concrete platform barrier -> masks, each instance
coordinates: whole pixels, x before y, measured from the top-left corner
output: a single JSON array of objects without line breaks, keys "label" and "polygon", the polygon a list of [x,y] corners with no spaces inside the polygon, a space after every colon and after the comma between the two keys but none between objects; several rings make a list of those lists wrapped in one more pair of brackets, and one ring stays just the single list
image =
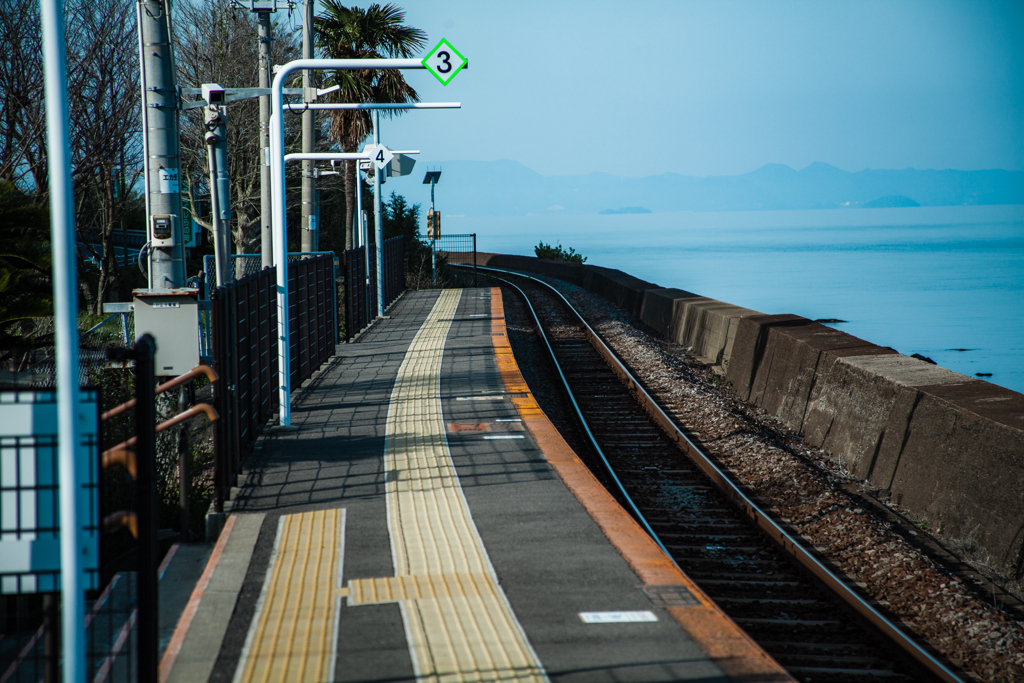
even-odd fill
[{"label": "concrete platform barrier", "polygon": [[695,297],[683,301],[679,315],[673,322],[669,339],[689,349],[700,358],[712,365],[724,368],[730,363],[736,334],[741,320],[747,317],[761,315],[758,311],[703,297]]},{"label": "concrete platform barrier", "polygon": [[641,321],[665,338],[669,338],[672,324],[678,315],[676,311],[681,306],[683,301],[700,297],[698,295],[678,289],[666,288],[657,288],[644,291],[640,317]]},{"label": "concrete platform barrier", "polygon": [[1024,566],[1024,395],[923,362],[793,314],[767,315],[682,290],[663,288],[615,270],[519,256],[485,255],[487,263],[500,267],[542,273],[577,284],[616,303],[663,336],[687,348],[710,364],[721,366],[737,394],[781,419],[793,431],[804,436],[807,444],[841,455],[851,474],[889,492],[893,501],[946,537],[972,545],[1001,570],[1021,576]]}]

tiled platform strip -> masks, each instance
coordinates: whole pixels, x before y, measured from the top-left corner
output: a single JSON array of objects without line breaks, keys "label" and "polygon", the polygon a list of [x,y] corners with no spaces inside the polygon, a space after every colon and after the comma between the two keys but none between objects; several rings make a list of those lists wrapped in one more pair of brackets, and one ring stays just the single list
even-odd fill
[{"label": "tiled platform strip", "polygon": [[[498,583],[466,503],[447,445],[439,395],[442,354],[446,337],[461,296],[461,290],[445,290],[412,343],[401,366],[392,395],[386,433],[385,469],[389,474],[386,493],[395,575],[379,587],[400,603],[418,680],[445,682],[480,680],[539,681],[547,679]],[[350,585],[354,605],[376,589],[375,580],[363,580]]]}]

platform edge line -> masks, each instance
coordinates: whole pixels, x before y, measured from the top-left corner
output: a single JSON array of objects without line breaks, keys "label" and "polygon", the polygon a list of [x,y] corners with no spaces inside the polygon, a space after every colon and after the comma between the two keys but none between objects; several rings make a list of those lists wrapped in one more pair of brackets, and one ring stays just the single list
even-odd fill
[{"label": "platform edge line", "polygon": [[166,683],[183,645],[188,632],[197,612],[203,596],[214,574],[234,526],[238,515],[229,515],[204,569],[177,624],[159,665],[159,683]]}]

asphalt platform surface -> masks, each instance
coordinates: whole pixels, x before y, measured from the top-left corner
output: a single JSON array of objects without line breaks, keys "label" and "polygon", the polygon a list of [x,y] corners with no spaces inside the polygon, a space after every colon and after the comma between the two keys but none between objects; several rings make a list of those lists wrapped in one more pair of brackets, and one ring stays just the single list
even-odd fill
[{"label": "asphalt platform surface", "polygon": [[[434,320],[444,336],[440,375],[432,390],[439,401],[446,445],[470,519],[484,551],[485,575],[496,578],[497,608],[506,611],[523,656],[536,658],[533,665],[509,665],[508,680],[604,681],[709,681],[729,680],[668,613],[645,597],[640,579],[549,464],[506,395],[492,345],[490,289],[463,289],[446,320]],[[292,421],[298,430],[271,432],[253,458],[232,508],[239,529],[251,528],[225,544],[209,585],[227,586],[220,602],[201,599],[168,680],[242,681],[260,677],[245,668],[245,659],[258,647],[257,623],[272,611],[268,588],[278,574],[275,563],[287,555],[283,517],[298,519],[305,513],[329,513],[325,534],[341,537],[338,563],[323,565],[339,576],[339,585],[355,586],[359,580],[396,578],[395,513],[390,510],[388,482],[401,482],[407,473],[387,470],[386,439],[396,381],[410,347],[444,293],[433,291],[407,292],[356,342],[339,346],[338,353],[293,403]],[[320,589],[305,581],[319,592],[294,620],[324,616],[328,650],[320,654],[321,674],[290,671],[281,680],[414,681],[425,669],[422,640],[437,637],[432,632],[418,638],[410,601],[397,600],[354,604],[353,593]],[[585,623],[581,613],[651,613],[656,620]],[[429,680],[471,680],[470,672],[434,671]],[[299,596],[287,596],[283,605],[299,604]]]}]

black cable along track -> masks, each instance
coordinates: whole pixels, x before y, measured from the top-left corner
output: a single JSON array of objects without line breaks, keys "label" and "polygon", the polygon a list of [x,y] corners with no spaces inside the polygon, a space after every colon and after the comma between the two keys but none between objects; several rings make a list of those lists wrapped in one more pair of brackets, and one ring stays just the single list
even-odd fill
[{"label": "black cable along track", "polygon": [[[753,501],[687,438],[618,358],[560,292],[537,278],[509,271],[477,267],[481,270],[524,278],[524,289],[502,278],[494,278],[518,291],[532,314],[582,428],[597,458],[618,490],[611,491],[674,561],[737,623],[797,679],[817,683],[876,681],[963,681],[944,664],[899,630],[755,505]],[[531,299],[541,307],[548,322],[542,325]]]}]

